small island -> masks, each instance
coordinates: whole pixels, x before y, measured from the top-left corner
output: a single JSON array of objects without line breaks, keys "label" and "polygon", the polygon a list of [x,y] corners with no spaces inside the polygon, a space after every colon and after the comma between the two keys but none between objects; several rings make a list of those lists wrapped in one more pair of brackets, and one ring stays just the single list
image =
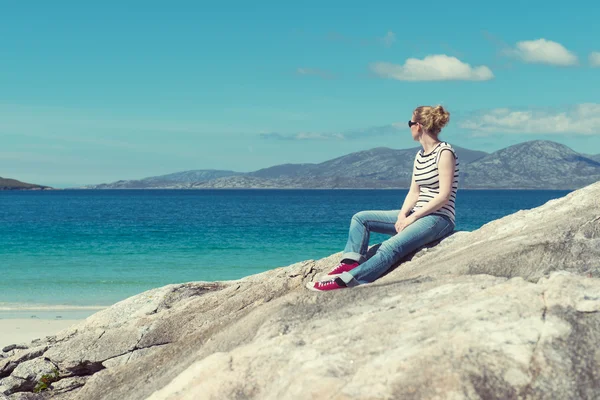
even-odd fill
[{"label": "small island", "polygon": [[46,186],[38,185],[34,184],[26,183],[13,179],[4,178],[0,177],[0,190],[53,190],[53,188]]}]

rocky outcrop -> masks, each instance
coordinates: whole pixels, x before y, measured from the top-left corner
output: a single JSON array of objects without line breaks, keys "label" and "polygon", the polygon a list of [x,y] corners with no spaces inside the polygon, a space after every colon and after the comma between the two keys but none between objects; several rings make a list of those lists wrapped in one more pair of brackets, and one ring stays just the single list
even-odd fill
[{"label": "rocky outcrop", "polygon": [[[235,281],[187,283],[162,287],[134,296],[96,314],[53,337],[35,341],[26,349],[12,349],[8,356],[0,359],[0,391],[11,398],[99,399],[197,399],[249,398],[272,399],[397,399],[483,399],[500,398],[547,399],[591,399],[600,397],[600,234],[600,182],[534,209],[523,211],[489,223],[474,232],[459,232],[403,260],[398,267],[373,284],[327,293],[307,292],[303,285],[338,263],[341,253],[319,260],[310,260]],[[22,393],[52,364],[59,369],[60,379],[39,395]]]}]

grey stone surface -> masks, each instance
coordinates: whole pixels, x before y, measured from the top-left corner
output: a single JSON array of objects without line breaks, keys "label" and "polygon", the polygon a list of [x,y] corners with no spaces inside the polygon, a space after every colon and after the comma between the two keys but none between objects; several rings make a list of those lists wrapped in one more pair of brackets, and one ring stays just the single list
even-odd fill
[{"label": "grey stone surface", "polygon": [[44,352],[49,348],[46,346],[37,346],[39,347],[34,347],[23,350],[16,350],[11,356],[4,359],[0,360],[0,378],[10,375],[15,368],[19,364],[36,358],[44,354]]},{"label": "grey stone surface", "polygon": [[56,368],[54,364],[47,360],[43,358],[38,358],[20,363],[15,369],[10,376],[34,382],[38,382],[43,375],[51,374]]},{"label": "grey stone surface", "polygon": [[140,358],[150,355],[160,350],[160,346],[155,346],[157,347],[144,348],[132,351],[120,356],[106,360],[101,364],[106,368],[111,368],[131,362],[134,362]]},{"label": "grey stone surface", "polygon": [[[559,272],[538,283],[531,283],[519,278],[508,279],[482,275],[397,282],[377,287],[366,287],[325,297],[315,293],[314,302],[299,297],[282,309],[277,302],[271,305],[279,310],[265,319],[250,342],[227,351],[215,351],[188,368],[168,385],[155,393],[150,399],[191,399],[199,392],[207,399],[236,396],[266,399],[290,398],[434,398],[593,398],[600,393],[595,381],[599,365],[594,344],[600,337],[596,324],[597,311],[586,311],[582,317],[576,310],[579,306],[594,309],[600,305],[588,306],[586,302],[600,290],[599,280]],[[564,317],[564,307],[571,309],[577,323]],[[253,319],[260,316],[250,314],[237,328]],[[544,353],[552,353],[549,358],[558,368],[548,364]],[[569,360],[578,360],[579,370]],[[225,340],[219,335],[214,341]]]},{"label": "grey stone surface", "polygon": [[[304,284],[337,265],[341,252],[319,260],[310,260],[230,282],[194,282],[166,286],[127,299],[60,333],[46,343],[48,350],[37,354],[57,363],[63,377],[80,375],[86,384],[65,392],[55,389],[43,395],[58,399],[196,399],[200,392],[203,399],[241,398],[272,399],[373,399],[378,398],[427,399],[556,398],[565,399],[600,398],[600,354],[596,347],[600,337],[600,182],[538,207],[494,221],[473,232],[454,234],[435,246],[421,250],[373,284],[327,293],[305,291]],[[12,373],[30,358],[22,352],[0,361],[0,369]],[[0,385],[17,384],[13,375],[0,381]]]},{"label": "grey stone surface", "polygon": [[[44,399],[44,396],[40,394],[37,394],[29,392],[17,392],[19,393],[15,393],[8,397],[11,400],[40,400]],[[1,396],[0,399],[1,400]]]},{"label": "grey stone surface", "polygon": [[17,350],[27,349],[28,347],[27,345],[21,344],[13,344],[11,345],[6,346],[1,350],[5,353],[9,352],[16,349]]},{"label": "grey stone surface", "polygon": [[63,369],[77,375],[87,374],[95,372],[103,368],[102,362],[108,359],[119,356],[133,350],[141,337],[142,329],[134,327],[122,327],[110,329],[98,329],[75,336],[71,340],[60,343],[54,346],[46,352],[45,356]]},{"label": "grey stone surface", "polygon": [[88,378],[86,377],[73,377],[71,378],[65,378],[58,381],[52,384],[51,387],[52,393],[63,393],[71,391],[84,385]]},{"label": "grey stone surface", "polygon": [[11,376],[0,379],[0,393],[5,395],[9,395],[16,392],[23,391],[32,390],[33,388],[30,383],[22,379]]},{"label": "grey stone surface", "polygon": [[11,358],[8,358],[0,360],[0,378],[2,378],[10,375],[15,368],[19,364],[14,360],[9,359]]}]

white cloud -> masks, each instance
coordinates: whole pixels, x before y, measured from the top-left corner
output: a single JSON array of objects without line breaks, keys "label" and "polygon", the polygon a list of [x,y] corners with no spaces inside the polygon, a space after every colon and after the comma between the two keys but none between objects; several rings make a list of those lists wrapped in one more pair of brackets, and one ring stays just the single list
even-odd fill
[{"label": "white cloud", "polygon": [[390,31],[388,31],[386,35],[382,38],[380,38],[381,43],[385,46],[387,47],[391,47],[396,41],[396,36],[394,32]]},{"label": "white cloud", "polygon": [[590,103],[576,105],[566,110],[557,111],[494,109],[458,123],[461,128],[472,130],[479,135],[498,132],[505,133],[530,134],[563,134],[600,135],[600,104]]},{"label": "white cloud", "polygon": [[383,62],[375,63],[371,65],[371,70],[380,77],[405,81],[435,81],[458,80],[483,81],[492,79],[494,76],[491,70],[486,66],[471,67],[470,65],[459,60],[458,58],[441,54],[443,55],[431,55],[421,59],[410,58],[402,65]]},{"label": "white cloud", "polygon": [[595,67],[600,67],[600,52],[591,52],[589,56],[589,60],[590,66]]},{"label": "white cloud", "polygon": [[303,132],[295,135],[294,134],[294,139],[299,140],[312,140],[316,139],[320,140],[339,139],[344,139],[344,135],[336,133],[330,134],[321,133],[307,132]]},{"label": "white cloud", "polygon": [[330,79],[335,78],[333,74],[327,71],[319,69],[311,68],[297,68],[296,72],[298,75],[313,76],[318,76],[324,79]]},{"label": "white cloud", "polygon": [[275,132],[269,133],[264,133],[259,136],[266,139],[289,140],[344,140],[345,136],[340,133],[329,133],[307,132],[303,132],[292,134],[282,134]]},{"label": "white cloud", "polygon": [[559,43],[541,38],[535,40],[525,41],[521,41],[517,43],[515,48],[505,50],[505,54],[518,58],[527,63],[538,63],[562,66],[572,66],[578,64],[578,57]]}]

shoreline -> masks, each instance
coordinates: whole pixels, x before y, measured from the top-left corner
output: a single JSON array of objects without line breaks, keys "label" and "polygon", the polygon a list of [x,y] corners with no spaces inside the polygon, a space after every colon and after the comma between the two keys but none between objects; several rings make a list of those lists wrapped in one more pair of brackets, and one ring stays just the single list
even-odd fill
[{"label": "shoreline", "polygon": [[83,318],[77,319],[40,319],[36,318],[24,319],[14,319],[0,319],[0,353],[5,346],[16,344],[24,344],[28,345],[33,340],[38,338],[42,339],[48,336],[52,336],[76,323],[80,322]]},{"label": "shoreline", "polygon": [[[61,188],[55,190],[68,191],[141,191],[145,190],[152,191],[156,190],[189,191],[202,191],[217,190],[230,191],[237,190],[260,191],[276,190],[297,191],[347,191],[362,190],[366,191],[373,190],[382,190],[387,191],[400,190],[402,191],[410,189],[407,187],[394,187],[372,188],[354,188],[350,187],[330,188],[317,188],[273,187],[260,188],[254,187],[223,187],[221,188]],[[579,189],[535,188],[491,188],[485,187],[481,188],[475,187],[463,187],[462,191],[561,191],[565,191],[569,192]]]},{"label": "shoreline", "polygon": [[47,336],[51,336],[83,320],[108,306],[82,306],[26,304],[14,304],[0,303],[0,354],[2,354],[1,350],[6,346],[17,344],[24,344],[28,345],[33,339],[42,339]]},{"label": "shoreline", "polygon": [[42,319],[46,320],[61,319],[84,319],[97,312],[109,307],[116,302],[109,305],[91,305],[87,306],[63,304],[42,304],[20,303],[6,303],[0,302],[0,320],[11,319]]}]

